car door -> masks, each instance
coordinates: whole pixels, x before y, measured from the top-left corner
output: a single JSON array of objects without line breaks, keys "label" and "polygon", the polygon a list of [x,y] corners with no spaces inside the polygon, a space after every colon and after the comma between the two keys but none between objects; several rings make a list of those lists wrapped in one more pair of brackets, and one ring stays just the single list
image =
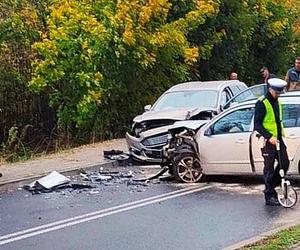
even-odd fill
[{"label": "car door", "polygon": [[210,124],[199,140],[199,149],[201,161],[207,166],[206,172],[229,173],[248,173],[252,172],[249,157],[249,140],[252,130],[252,120],[254,113],[254,106],[250,107],[241,107],[225,114],[217,120]]},{"label": "car door", "polygon": [[[287,147],[287,150],[290,161],[293,161],[296,153],[300,146],[300,104],[287,103],[283,103],[283,122],[285,129],[285,136],[284,140]],[[262,143],[260,141],[257,136],[253,135],[251,139],[252,141],[252,146],[251,146],[254,164],[255,168],[255,172],[262,174],[263,170],[264,164],[263,158],[261,154],[261,147]]]},{"label": "car door", "polygon": [[283,121],[285,129],[285,137],[284,139],[287,146],[287,149],[289,157],[291,161],[293,160],[298,149],[300,145],[300,104],[283,104]]}]

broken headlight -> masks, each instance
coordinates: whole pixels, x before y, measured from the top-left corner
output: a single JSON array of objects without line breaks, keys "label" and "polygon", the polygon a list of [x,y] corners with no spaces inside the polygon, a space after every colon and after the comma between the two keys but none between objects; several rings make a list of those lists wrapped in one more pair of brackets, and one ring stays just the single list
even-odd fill
[{"label": "broken headlight", "polygon": [[134,134],[137,136],[139,136],[140,132],[141,134],[142,128],[140,127],[136,127],[134,130]]},{"label": "broken headlight", "polygon": [[139,124],[138,123],[134,123],[132,126],[132,132],[135,134],[133,135],[139,136],[141,132],[145,131],[147,127],[147,126],[146,122],[143,122]]},{"label": "broken headlight", "polygon": [[177,137],[175,143],[177,147],[181,145],[183,141],[183,138],[181,137]]}]

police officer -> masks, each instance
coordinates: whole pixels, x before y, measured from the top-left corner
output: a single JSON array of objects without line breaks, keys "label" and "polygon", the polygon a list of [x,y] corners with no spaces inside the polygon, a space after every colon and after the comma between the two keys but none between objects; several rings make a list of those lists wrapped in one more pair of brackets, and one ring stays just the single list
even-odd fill
[{"label": "police officer", "polygon": [[264,192],[266,204],[267,205],[275,206],[280,205],[277,199],[277,194],[274,188],[279,185],[281,180],[279,173],[280,168],[278,163],[275,169],[274,168],[275,158],[278,162],[278,153],[276,149],[276,143],[280,142],[280,157],[283,170],[286,172],[289,166],[289,161],[287,153],[286,146],[283,141],[284,131],[282,120],[282,106],[278,99],[279,95],[283,92],[284,88],[287,84],[285,81],[277,78],[272,78],[267,80],[268,91],[263,97],[258,100],[255,107],[254,128],[264,139],[264,145],[261,150],[264,161],[264,166],[263,175],[265,184],[265,188]]}]

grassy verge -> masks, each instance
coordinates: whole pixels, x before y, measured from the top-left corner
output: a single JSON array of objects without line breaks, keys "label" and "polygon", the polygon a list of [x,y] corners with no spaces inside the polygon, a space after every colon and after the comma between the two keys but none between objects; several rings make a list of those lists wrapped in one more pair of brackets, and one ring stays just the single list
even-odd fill
[{"label": "grassy verge", "polygon": [[299,225],[283,230],[275,234],[264,239],[247,246],[240,248],[240,250],[244,250],[248,249],[255,250],[275,250],[288,249],[295,245],[295,244],[300,243],[300,225]]}]

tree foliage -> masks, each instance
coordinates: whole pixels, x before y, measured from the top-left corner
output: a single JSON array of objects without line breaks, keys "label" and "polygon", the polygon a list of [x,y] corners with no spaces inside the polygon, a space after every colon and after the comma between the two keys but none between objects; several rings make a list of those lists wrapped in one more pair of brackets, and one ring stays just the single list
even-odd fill
[{"label": "tree foliage", "polygon": [[40,56],[35,63],[35,73],[30,84],[31,88],[38,91],[45,90],[49,93],[53,106],[57,108],[59,120],[62,126],[85,129],[95,125],[95,121],[103,126],[99,130],[112,132],[121,130],[118,126],[128,122],[128,118],[140,110],[142,105],[148,101],[152,102],[161,91],[175,82],[186,80],[189,75],[189,69],[207,49],[200,46],[191,46],[187,39],[187,34],[205,22],[206,18],[216,15],[218,11],[218,4],[211,0],[190,1],[188,9],[178,18],[168,22],[173,6],[168,0],[137,1],[68,1],[53,1],[47,21],[49,31],[43,33],[40,42],[35,43],[34,47]]},{"label": "tree foliage", "polygon": [[[48,124],[51,119],[50,111],[48,107],[47,99],[43,94],[33,95],[27,87],[28,81],[30,80],[32,70],[31,65],[34,55],[31,47],[33,43],[39,39],[39,32],[44,29],[43,17],[46,4],[46,0],[35,3],[34,1],[8,0],[4,0],[0,2],[0,119],[0,145],[3,152],[9,154],[18,151],[22,139],[32,142],[30,145],[35,147],[39,137],[44,131],[47,135],[49,129],[52,130],[54,120]],[[33,137],[26,135],[30,126],[34,128]],[[11,140],[11,131],[19,131],[19,133],[13,133],[15,140]],[[22,153],[25,150],[21,149]]]},{"label": "tree foliage", "polygon": [[290,43],[292,34],[291,25],[291,19],[289,13],[285,7],[283,1],[258,0],[254,1],[223,0],[220,5],[220,10],[219,15],[204,24],[198,32],[197,36],[192,40],[198,41],[198,34],[206,33],[208,37],[216,30],[222,32],[221,42],[214,47],[210,56],[207,60],[201,60],[199,64],[199,69],[202,79],[221,79],[229,75],[230,71],[235,71],[239,73],[240,78],[249,84],[254,83],[258,83],[261,81],[259,73],[259,69],[264,65],[268,66],[271,70],[277,73],[282,74],[286,69],[288,54],[286,50]]},{"label": "tree foliage", "polygon": [[290,60],[293,64],[295,57],[300,55],[300,6],[298,1],[296,0],[286,0],[285,3],[286,8],[290,15],[290,17],[292,20],[292,25],[293,33],[292,40],[289,47],[290,47]]}]

